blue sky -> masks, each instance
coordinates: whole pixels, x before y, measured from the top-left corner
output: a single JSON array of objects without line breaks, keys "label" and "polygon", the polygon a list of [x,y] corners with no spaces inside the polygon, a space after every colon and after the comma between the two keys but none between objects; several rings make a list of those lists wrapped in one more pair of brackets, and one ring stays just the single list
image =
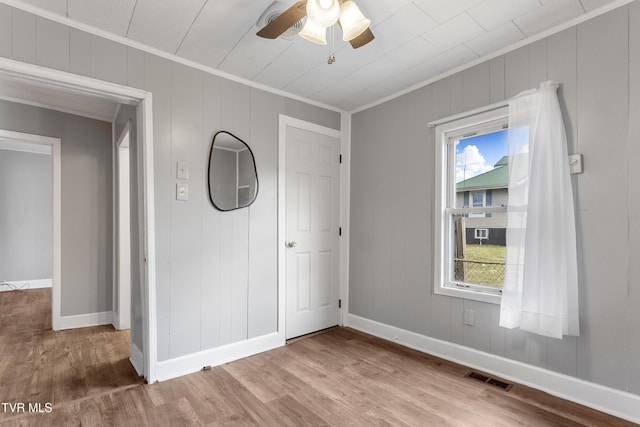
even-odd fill
[{"label": "blue sky", "polygon": [[495,164],[504,156],[507,155],[507,130],[471,137],[460,140],[456,147],[456,183],[461,181],[491,170]]}]

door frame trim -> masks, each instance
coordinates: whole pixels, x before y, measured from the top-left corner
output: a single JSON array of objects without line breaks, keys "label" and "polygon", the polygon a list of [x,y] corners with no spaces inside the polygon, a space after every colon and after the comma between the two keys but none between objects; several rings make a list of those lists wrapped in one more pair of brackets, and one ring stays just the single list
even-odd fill
[{"label": "door frame trim", "polygon": [[[113,293],[113,310],[114,314],[113,324],[115,328],[119,330],[130,329],[132,324],[131,320],[131,268],[135,266],[130,266],[129,280],[125,282],[126,287],[121,280],[121,264],[122,260],[121,247],[122,234],[120,194],[122,186],[121,178],[122,168],[123,144],[125,137],[129,138],[131,127],[130,120],[127,121],[120,134],[116,135],[115,119],[112,125],[112,135],[114,139],[113,150],[113,181],[112,185],[113,215],[113,276],[114,280]],[[129,141],[127,140],[126,151],[127,149],[128,165],[130,160]],[[127,172],[128,177],[127,184],[130,195],[131,177]],[[123,298],[123,289],[127,289],[128,298]],[[131,247],[131,235],[129,229],[128,238],[129,247]],[[129,204],[129,217],[131,214],[131,204]],[[129,254],[129,263],[131,260],[131,254]],[[128,308],[128,310],[123,310],[123,307]]]},{"label": "door frame trim", "polygon": [[[344,144],[343,131],[334,129],[280,114],[279,119],[278,148],[278,237],[278,259],[278,334],[282,343],[286,342],[286,252],[285,248],[286,226],[286,156],[287,127],[292,127],[335,138],[340,141],[340,152],[345,149]],[[341,239],[339,260],[340,298],[344,299],[343,272],[345,268],[344,262],[345,258],[343,252],[344,247]],[[341,168],[341,183],[338,198],[340,205],[340,217],[341,225],[345,223],[343,203],[345,191],[343,174],[347,171]],[[339,319],[341,326],[344,310],[344,304]],[[347,235],[343,227],[343,239]]]},{"label": "door frame trim", "polygon": [[[140,266],[144,277],[142,281],[143,341],[144,345],[143,364],[144,376],[150,384],[156,381],[157,349],[156,305],[155,231],[154,180],[152,94],[149,92],[117,84],[25,63],[6,58],[0,56],[0,80],[16,81],[33,86],[61,91],[87,97],[99,98],[125,104],[137,106],[137,139],[141,155],[138,156],[138,176],[141,180],[139,191],[141,198],[138,205],[141,231]],[[53,324],[54,331],[59,325]]]}]

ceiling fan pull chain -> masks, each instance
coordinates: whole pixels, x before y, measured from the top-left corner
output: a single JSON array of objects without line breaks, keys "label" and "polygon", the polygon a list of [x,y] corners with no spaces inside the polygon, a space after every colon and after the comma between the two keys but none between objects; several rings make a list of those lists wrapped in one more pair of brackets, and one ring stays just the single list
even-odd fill
[{"label": "ceiling fan pull chain", "polygon": [[334,51],[335,53],[335,37],[334,26],[330,27],[331,48],[331,52],[327,62],[330,65],[334,63],[336,61]]}]

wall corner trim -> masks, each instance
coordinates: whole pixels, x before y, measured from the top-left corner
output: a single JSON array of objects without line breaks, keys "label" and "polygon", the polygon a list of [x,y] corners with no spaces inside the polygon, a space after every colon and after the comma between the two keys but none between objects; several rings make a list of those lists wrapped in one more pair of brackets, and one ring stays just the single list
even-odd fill
[{"label": "wall corner trim", "polygon": [[142,352],[135,343],[132,343],[131,348],[131,355],[129,359],[130,362],[139,376],[144,376],[144,361],[143,357],[144,357]]},{"label": "wall corner trim", "polygon": [[59,330],[72,329],[105,325],[113,323],[114,314],[112,310],[107,312],[101,312],[84,314],[67,316],[60,316]]},{"label": "wall corner trim", "polygon": [[158,362],[156,366],[156,374],[155,378],[159,381],[167,380],[199,371],[206,366],[215,366],[237,360],[280,347],[285,345],[284,333],[275,332],[265,335],[234,343],[229,344],[195,353]]},{"label": "wall corner trim", "polygon": [[502,357],[483,352],[478,350],[419,334],[348,313],[345,317],[345,326],[394,342],[419,351],[495,375],[531,387],[541,390],[550,394],[636,423],[640,423],[640,396],[611,388]]}]

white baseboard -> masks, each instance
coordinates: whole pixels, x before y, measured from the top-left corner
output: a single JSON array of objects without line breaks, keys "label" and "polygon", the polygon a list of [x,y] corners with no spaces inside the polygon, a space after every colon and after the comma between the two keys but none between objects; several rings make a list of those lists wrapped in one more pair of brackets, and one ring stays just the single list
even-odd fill
[{"label": "white baseboard", "polygon": [[120,316],[118,312],[114,311],[113,314],[113,320],[112,324],[116,330],[124,330],[131,329],[131,327],[130,323],[121,323],[121,321]]},{"label": "white baseboard", "polygon": [[280,347],[285,344],[284,334],[274,333],[239,342],[226,345],[212,349],[171,359],[164,361],[159,361],[156,365],[156,377],[158,381],[162,381],[199,371],[206,366],[216,366]]},{"label": "white baseboard", "polygon": [[143,363],[143,354],[141,350],[133,342],[131,345],[131,355],[129,359],[132,365],[136,371],[139,376],[144,376]]},{"label": "white baseboard", "polygon": [[58,330],[72,329],[104,325],[113,323],[113,311],[102,312],[68,316],[61,316],[59,320],[59,326]]},{"label": "white baseboard", "polygon": [[[44,288],[52,288],[52,279],[35,279],[37,280],[14,281],[6,281],[19,290],[35,289]],[[7,286],[0,286],[0,292],[15,290]]]},{"label": "white baseboard", "polygon": [[553,395],[640,424],[640,396],[607,387],[569,376],[463,346],[429,337],[351,314],[345,314],[345,325],[363,332],[454,362],[476,369],[528,386],[541,390]]}]

